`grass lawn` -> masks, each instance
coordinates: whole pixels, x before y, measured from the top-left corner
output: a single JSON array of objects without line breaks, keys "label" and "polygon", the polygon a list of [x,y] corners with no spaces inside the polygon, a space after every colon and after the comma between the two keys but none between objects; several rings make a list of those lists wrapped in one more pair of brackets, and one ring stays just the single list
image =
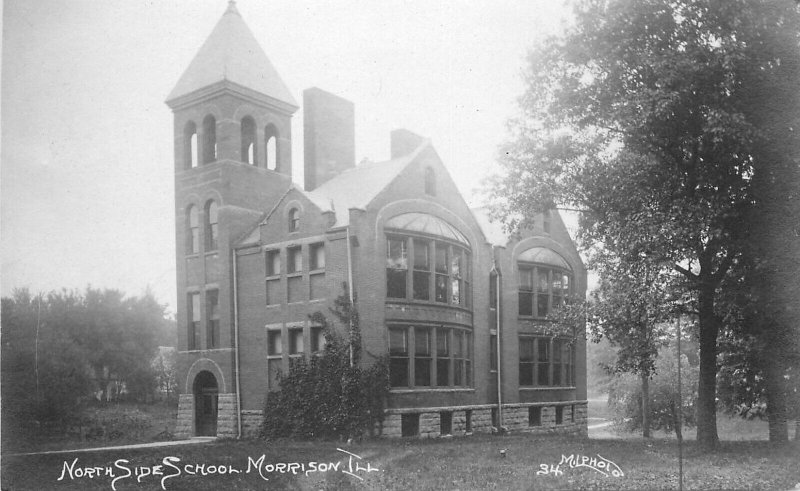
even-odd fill
[{"label": "grass lawn", "polygon": [[[81,473],[73,470],[74,480],[64,468],[78,458],[74,469],[95,466],[112,468],[115,478],[131,473],[115,482],[117,490],[158,489],[162,477],[180,473],[163,481],[166,490],[267,489],[395,489],[400,490],[481,489],[677,489],[677,446],[673,440],[580,439],[523,435],[498,436],[476,435],[471,437],[428,440],[369,441],[348,446],[331,442],[302,442],[226,441],[181,447],[32,456],[4,456],[2,460],[2,488],[13,490],[63,489],[68,490],[111,489],[112,476],[76,477]],[[780,447],[761,441],[724,442],[717,452],[703,455],[691,441],[685,445],[685,489],[790,489],[800,482],[800,446],[796,441]],[[563,456],[571,456],[579,463],[584,456],[600,461],[600,456],[615,463],[624,474],[617,477],[603,475],[610,467],[592,468],[561,463]],[[199,472],[198,465],[229,467],[241,473],[190,475],[187,471]],[[277,463],[304,465],[305,471],[312,470],[312,461],[317,469],[329,467],[326,472],[287,472],[288,465],[279,473]],[[179,458],[161,469],[162,476],[142,475],[141,467],[151,470],[169,457]],[[337,446],[360,457],[351,456],[338,450]],[[253,467],[263,454],[265,459]]]}]

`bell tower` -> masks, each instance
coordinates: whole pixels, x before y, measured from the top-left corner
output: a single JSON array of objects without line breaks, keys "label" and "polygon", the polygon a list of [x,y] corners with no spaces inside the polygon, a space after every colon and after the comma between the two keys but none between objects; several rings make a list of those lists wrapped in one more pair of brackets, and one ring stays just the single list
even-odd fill
[{"label": "bell tower", "polygon": [[178,348],[178,383],[180,394],[177,433],[183,436],[201,435],[238,436],[235,376],[235,347],[231,257],[236,240],[258,222],[261,214],[270,209],[291,185],[291,118],[298,108],[295,100],[239,13],[234,1],[230,1],[226,10],[165,101],[174,113],[174,146]]}]

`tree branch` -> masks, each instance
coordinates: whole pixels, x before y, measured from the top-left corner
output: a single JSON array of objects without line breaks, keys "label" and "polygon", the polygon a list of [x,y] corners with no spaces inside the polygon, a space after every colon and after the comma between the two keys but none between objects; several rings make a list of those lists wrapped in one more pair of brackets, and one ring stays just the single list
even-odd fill
[{"label": "tree branch", "polygon": [[699,280],[699,275],[693,273],[689,270],[677,264],[674,264],[673,267],[676,271],[682,274],[691,280],[695,281]]}]

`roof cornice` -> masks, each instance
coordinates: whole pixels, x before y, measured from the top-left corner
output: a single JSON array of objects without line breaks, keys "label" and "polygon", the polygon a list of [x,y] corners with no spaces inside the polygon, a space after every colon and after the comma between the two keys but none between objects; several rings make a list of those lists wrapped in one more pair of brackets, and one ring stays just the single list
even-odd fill
[{"label": "roof cornice", "polygon": [[234,95],[254,104],[271,109],[287,116],[293,115],[299,108],[299,106],[293,105],[251,89],[244,86],[228,80],[223,80],[178,97],[166,100],[165,103],[175,112],[179,111],[197,103],[205,102],[226,93]]}]

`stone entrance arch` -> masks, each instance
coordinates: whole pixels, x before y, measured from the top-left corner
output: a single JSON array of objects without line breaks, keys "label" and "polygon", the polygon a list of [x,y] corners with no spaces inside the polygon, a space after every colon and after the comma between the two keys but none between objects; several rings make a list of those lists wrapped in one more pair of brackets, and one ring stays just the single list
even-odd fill
[{"label": "stone entrance arch", "polygon": [[216,378],[211,372],[205,370],[198,373],[194,380],[193,387],[195,415],[195,430],[194,432],[196,436],[216,436],[217,432],[218,406],[218,398],[219,390]]}]

